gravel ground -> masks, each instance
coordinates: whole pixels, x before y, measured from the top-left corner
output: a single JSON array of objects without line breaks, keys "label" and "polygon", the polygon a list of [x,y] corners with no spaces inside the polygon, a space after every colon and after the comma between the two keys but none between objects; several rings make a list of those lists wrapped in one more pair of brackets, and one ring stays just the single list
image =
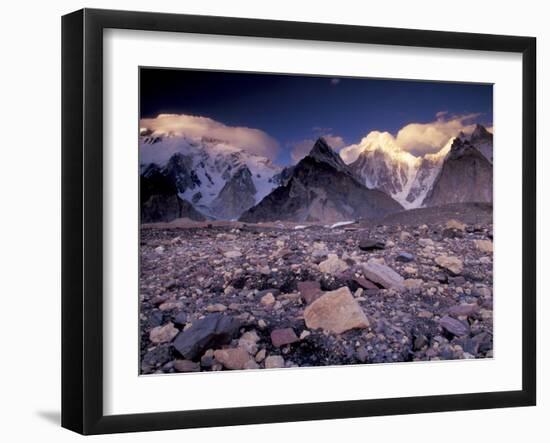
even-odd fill
[{"label": "gravel ground", "polygon": [[169,225],[144,225],[141,230],[140,309],[141,341],[141,370],[143,374],[237,369],[337,365],[492,357],[493,340],[492,255],[492,224],[477,216],[476,223],[465,224],[453,219],[436,220],[432,223],[406,226],[402,219],[387,224],[355,223],[335,227],[272,223],[268,225],[249,225],[236,222]]}]

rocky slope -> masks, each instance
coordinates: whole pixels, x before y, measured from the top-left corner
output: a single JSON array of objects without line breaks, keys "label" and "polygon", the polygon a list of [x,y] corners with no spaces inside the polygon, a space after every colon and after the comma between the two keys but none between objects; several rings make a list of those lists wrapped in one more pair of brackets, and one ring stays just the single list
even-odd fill
[{"label": "rocky slope", "polygon": [[480,358],[493,357],[492,227],[490,223],[469,223],[484,217],[469,217],[449,220],[442,215],[429,209],[418,209],[431,212],[428,224],[420,224],[416,216],[408,220],[404,211],[400,218],[386,224],[361,223],[331,228],[311,224],[304,228],[291,223],[259,225],[230,222],[208,222],[177,228],[154,226],[141,228],[140,317],[141,374],[310,366]]},{"label": "rocky slope", "polygon": [[140,178],[140,219],[141,223],[159,222],[160,221],[167,222],[181,218],[185,218],[193,220],[205,220],[204,215],[199,212],[188,202],[179,197],[176,184],[155,165],[150,165],[142,174]]},{"label": "rocky slope", "polygon": [[458,136],[454,141],[449,152],[433,185],[423,202],[423,206],[438,206],[449,203],[470,202],[483,202],[492,203],[493,195],[493,170],[491,162],[469,141]]},{"label": "rocky slope", "polygon": [[239,220],[249,222],[270,221],[277,220],[334,222],[377,217],[393,212],[399,211],[403,208],[390,197],[381,191],[368,189],[359,182],[353,172],[343,161],[338,154],[334,153],[321,137],[315,144],[310,153],[293,168],[291,175],[284,185],[277,188],[257,205],[242,214]]},{"label": "rocky slope", "polygon": [[243,212],[251,207],[256,203],[255,196],[257,192],[255,185],[252,179],[252,174],[246,165],[241,165],[226,183],[214,201],[212,202],[211,209],[219,218],[229,220],[237,219]]},{"label": "rocky slope", "polygon": [[488,131],[484,126],[477,124],[474,130],[469,139],[469,142],[473,145],[488,159],[491,164],[493,163],[493,134]]}]

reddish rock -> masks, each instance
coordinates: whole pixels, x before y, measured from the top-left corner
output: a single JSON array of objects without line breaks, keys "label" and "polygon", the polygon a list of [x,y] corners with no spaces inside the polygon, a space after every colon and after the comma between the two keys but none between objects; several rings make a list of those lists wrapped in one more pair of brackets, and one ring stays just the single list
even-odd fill
[{"label": "reddish rock", "polygon": [[316,281],[306,281],[304,282],[298,282],[297,286],[302,298],[307,304],[311,303],[322,295],[322,291],[320,287],[320,283]]},{"label": "reddish rock", "polygon": [[378,287],[374,283],[367,279],[363,277],[354,277],[353,280],[359,286],[364,289],[378,289]]},{"label": "reddish rock", "polygon": [[283,329],[276,329],[271,332],[271,339],[272,343],[275,347],[279,347],[299,341],[299,339],[292,328],[287,328]]},{"label": "reddish rock", "polygon": [[200,364],[189,360],[176,360],[174,363],[174,369],[179,372],[196,372],[200,371]]},{"label": "reddish rock", "polygon": [[228,349],[215,350],[214,355],[215,359],[222,364],[225,368],[230,369],[243,369],[249,360],[251,360],[251,356],[244,349],[238,348],[232,348]]},{"label": "reddish rock", "polygon": [[453,306],[448,310],[448,314],[452,316],[458,317],[459,316],[471,316],[473,315],[479,311],[479,307],[477,304],[473,303],[474,304],[462,304]]}]

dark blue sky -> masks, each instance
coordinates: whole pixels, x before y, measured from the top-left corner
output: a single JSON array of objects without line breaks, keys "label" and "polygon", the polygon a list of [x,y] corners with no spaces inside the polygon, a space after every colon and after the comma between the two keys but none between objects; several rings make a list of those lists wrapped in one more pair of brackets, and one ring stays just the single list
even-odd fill
[{"label": "dark blue sky", "polygon": [[388,131],[395,135],[399,129],[409,123],[427,123],[435,120],[435,114],[445,110],[451,115],[482,113],[475,121],[491,127],[493,102],[492,86],[482,84],[389,80],[358,78],[340,78],[336,81],[330,77],[260,74],[170,69],[142,68],[140,72],[140,117],[154,117],[161,113],[191,114],[208,117],[230,126],[242,126],[261,129],[280,142],[279,163],[288,163],[291,145],[302,140],[313,138],[320,133],[313,128],[330,128],[330,133],[344,138],[346,144],[356,143],[371,130]]}]

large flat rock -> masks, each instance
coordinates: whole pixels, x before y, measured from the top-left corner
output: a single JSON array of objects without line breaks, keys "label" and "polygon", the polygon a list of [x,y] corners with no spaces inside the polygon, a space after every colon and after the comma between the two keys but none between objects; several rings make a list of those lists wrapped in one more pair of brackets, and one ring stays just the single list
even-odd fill
[{"label": "large flat rock", "polygon": [[327,292],[305,308],[304,317],[307,327],[313,329],[321,329],[335,333],[342,333],[351,329],[360,328],[365,328],[369,326],[369,322],[362,309],[347,287],[343,287],[338,290]]}]

